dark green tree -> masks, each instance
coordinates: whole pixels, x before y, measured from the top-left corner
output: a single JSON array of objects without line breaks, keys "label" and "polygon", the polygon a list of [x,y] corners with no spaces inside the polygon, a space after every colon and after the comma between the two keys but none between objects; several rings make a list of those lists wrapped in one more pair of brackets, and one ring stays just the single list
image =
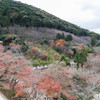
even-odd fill
[{"label": "dark green tree", "polygon": [[73,39],[72,35],[68,35],[65,37],[65,41],[72,41]]},{"label": "dark green tree", "polygon": [[65,39],[65,36],[63,32],[61,38],[62,39],[66,40]]},{"label": "dark green tree", "polygon": [[70,63],[70,59],[69,58],[64,56],[65,55],[62,55],[59,61],[59,62],[64,61],[66,64],[66,66],[70,66],[71,64]]},{"label": "dark green tree", "polygon": [[87,62],[87,51],[83,48],[80,52],[78,51],[75,56],[74,58],[74,62],[78,63],[77,64],[77,68],[78,70],[80,66],[81,67],[83,68],[84,63]]},{"label": "dark green tree", "polygon": [[59,33],[57,33],[56,38],[57,39],[61,39],[62,37],[63,36]]},{"label": "dark green tree", "polygon": [[96,45],[96,39],[93,35],[91,39],[91,45],[94,46]]}]

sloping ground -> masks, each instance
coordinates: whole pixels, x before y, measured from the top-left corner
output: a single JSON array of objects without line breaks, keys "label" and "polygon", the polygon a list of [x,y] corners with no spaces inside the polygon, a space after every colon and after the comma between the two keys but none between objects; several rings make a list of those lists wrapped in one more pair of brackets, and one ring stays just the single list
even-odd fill
[{"label": "sloping ground", "polygon": [[[27,98],[27,100],[31,100],[35,99],[42,98],[41,100],[43,100],[43,98],[47,97],[46,95],[50,96],[50,98],[51,98],[56,95],[60,92],[61,92],[61,85],[54,79],[49,76],[45,75],[47,74],[43,72],[45,71],[39,70],[34,70],[33,65],[32,67],[30,61],[29,61],[20,53],[12,53],[12,51],[10,50],[6,50],[8,51],[4,52],[4,48],[3,45],[0,44],[0,88],[2,92],[4,90],[5,92],[2,93],[4,93],[7,91],[5,90],[13,90],[15,93],[15,95],[10,96],[7,97],[11,100],[14,100],[14,98],[19,98],[17,97],[21,96],[22,97],[21,100],[25,100],[23,99]],[[21,46],[19,46],[15,44],[11,45],[15,48],[17,47],[17,48]],[[13,96],[15,97],[13,98],[12,98]]]},{"label": "sloping ground", "polygon": [[22,27],[16,25],[12,27],[11,25],[9,28],[3,28],[2,32],[5,34],[6,33],[15,34],[21,36],[23,37],[21,38],[25,38],[27,40],[28,39],[30,41],[36,40],[40,40],[44,38],[53,39],[57,38],[56,37],[57,32],[58,33],[62,33],[62,32],[66,35],[71,34],[73,37],[73,41],[75,42],[87,44],[90,43],[91,39],[90,37],[85,37],[87,36],[83,37],[79,36],[81,37],[79,37],[67,32],[61,31],[56,29],[44,28],[39,27],[41,28],[37,27],[39,28],[33,27],[30,28]]},{"label": "sloping ground", "polygon": [[[100,56],[99,54],[99,59],[97,59],[96,60],[97,56],[93,56],[95,57],[91,56],[94,58],[91,58],[93,64],[90,69],[88,69],[84,67],[83,70],[81,67],[78,71],[75,67],[66,67],[64,63],[58,63],[58,62],[49,66],[49,67],[46,71],[45,69],[45,73],[48,73],[48,76],[50,76],[57,80],[57,81],[61,82],[62,90],[63,91],[65,91],[65,93],[69,93],[69,94],[71,93],[75,95],[79,98],[81,99],[78,100],[83,100],[82,98],[84,98],[84,100],[88,100],[92,100],[93,95],[96,93],[100,94],[98,93],[100,93],[99,89],[100,89],[100,62],[99,64],[100,60]],[[91,62],[91,61],[89,62],[90,64]],[[99,66],[95,66],[98,65],[99,65]],[[94,62],[96,61],[96,63]],[[72,100],[74,100],[73,98]],[[95,98],[94,100],[96,100]],[[95,58],[95,61],[94,60]]]},{"label": "sloping ground", "polygon": [[[4,82],[0,81],[1,89],[10,89],[15,91],[15,95],[14,98],[18,98],[20,96],[24,97],[20,100],[22,100],[26,98],[29,100],[33,100],[35,98],[41,98],[41,100],[43,100],[43,98],[48,97],[49,99],[53,97],[57,98],[60,97],[59,93],[62,92],[62,87],[61,82],[63,82],[55,78],[55,77],[62,77],[64,76],[63,71],[65,70],[57,71],[57,76],[52,76],[55,72],[52,70],[50,66],[53,66],[51,65],[47,67],[50,67],[49,69],[42,70],[34,70],[34,69],[31,65],[30,61],[29,61],[22,55],[17,53],[13,54],[11,50],[7,50],[6,52],[3,52],[4,48],[1,44],[0,46],[0,76],[0,80],[5,80],[3,81]],[[76,100],[76,97],[74,96],[69,93],[64,92],[64,94],[69,98],[74,98],[68,100]],[[49,75],[48,70],[50,70],[50,72],[53,73]],[[64,77],[65,80],[67,83],[66,77]],[[58,73],[59,73],[61,74],[58,75]],[[9,98],[11,99],[10,96]],[[14,46],[15,48],[15,45]]]},{"label": "sloping ground", "polygon": [[34,85],[39,81],[41,77],[39,73],[41,72],[33,70],[31,64],[29,63],[31,62],[26,59],[25,58],[23,55],[19,54],[13,54],[11,50],[9,50],[4,53],[3,54],[3,49],[4,49],[2,45],[0,45],[0,75],[1,81],[3,78],[4,82],[0,81],[0,85],[3,86],[0,88],[7,89],[11,89],[15,90],[17,94],[16,94],[15,98],[16,97],[20,95],[22,95],[26,93],[26,90],[28,93],[27,88],[31,87],[32,89]]},{"label": "sloping ground", "polygon": [[[86,69],[85,67],[82,69],[77,70],[76,67],[66,67],[65,63],[61,62],[61,63],[56,62],[50,65],[48,65],[48,68],[44,70],[37,70],[39,69],[34,70],[33,66],[31,66],[31,62],[26,59],[22,54],[16,53],[12,53],[12,51],[10,50],[5,51],[7,52],[3,52],[4,48],[1,44],[0,46],[0,87],[1,89],[5,89],[14,90],[15,92],[14,98],[18,98],[20,96],[22,97],[21,100],[25,100],[26,97],[27,99],[28,100],[39,99],[44,100],[44,98],[48,98],[48,100],[52,100],[49,98],[59,98],[59,100],[63,100],[62,98],[66,97],[69,100],[77,100],[77,98],[84,98],[84,100],[92,100],[92,95],[93,97],[94,93],[99,93],[100,87],[100,55],[94,56],[96,55],[90,54],[88,59],[88,63],[93,65],[91,65],[85,64],[89,66]],[[14,44],[15,45],[13,46],[18,48],[19,46]],[[11,99],[9,100],[13,100],[15,99]],[[60,94],[61,92],[62,96]],[[78,100],[83,100],[81,99],[80,99]]]},{"label": "sloping ground", "polygon": [[33,43],[34,47],[38,50],[44,53],[45,54],[46,54],[50,57],[53,62],[59,60],[61,56],[59,53],[54,50],[49,46],[45,45],[41,45],[37,44],[39,45]]}]

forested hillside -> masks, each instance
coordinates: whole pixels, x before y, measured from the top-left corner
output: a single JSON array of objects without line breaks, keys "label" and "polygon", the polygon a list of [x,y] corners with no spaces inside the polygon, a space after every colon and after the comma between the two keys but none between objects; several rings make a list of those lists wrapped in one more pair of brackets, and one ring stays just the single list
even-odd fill
[{"label": "forested hillside", "polygon": [[90,36],[94,34],[98,38],[96,39],[100,39],[100,35],[93,33],[95,32],[90,32],[89,30],[81,28],[78,26],[65,21],[60,19],[61,18],[58,18],[51,14],[47,13],[47,12],[35,7],[30,5],[24,4],[23,3],[11,0],[0,0],[0,26],[3,27],[11,26],[12,25],[17,24],[21,26],[32,27],[30,26],[39,27],[44,27],[53,28],[64,31],[69,32],[78,36]]}]

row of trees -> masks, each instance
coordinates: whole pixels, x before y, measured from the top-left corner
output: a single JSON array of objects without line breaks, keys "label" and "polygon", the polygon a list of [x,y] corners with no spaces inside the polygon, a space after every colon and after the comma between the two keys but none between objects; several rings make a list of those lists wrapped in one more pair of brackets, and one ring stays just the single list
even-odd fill
[{"label": "row of trees", "polygon": [[56,38],[57,39],[64,39],[66,41],[72,41],[73,39],[72,35],[69,35],[65,36],[64,33],[60,34],[61,33],[57,33]]}]

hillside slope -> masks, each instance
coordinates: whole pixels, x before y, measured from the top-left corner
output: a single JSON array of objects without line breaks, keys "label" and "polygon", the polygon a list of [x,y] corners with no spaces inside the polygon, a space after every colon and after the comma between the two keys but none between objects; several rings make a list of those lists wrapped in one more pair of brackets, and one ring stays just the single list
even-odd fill
[{"label": "hillside slope", "polygon": [[[33,64],[24,56],[22,52],[18,53],[19,52],[13,52],[12,48],[16,49],[20,49],[20,45],[18,44],[11,43],[11,49],[4,52],[5,46],[4,47],[1,43],[0,46],[0,90],[9,100],[37,100],[38,97],[41,100],[45,100],[45,97],[49,99],[48,100],[57,100],[83,100],[80,98],[84,98],[84,100],[94,100],[91,98],[95,97],[95,93],[98,93],[99,95],[100,87],[100,67],[99,69],[100,61],[100,55],[89,54],[88,59],[88,64],[84,65],[92,64],[93,65],[89,68],[84,67],[83,69],[79,68],[81,69],[77,70],[76,66],[66,67],[65,63],[63,62],[56,62],[49,65],[45,69],[33,68],[35,67],[31,65]],[[97,99],[94,99],[96,100],[99,100],[96,95],[96,97]],[[48,98],[50,97],[51,99]]]},{"label": "hillside slope", "polygon": [[80,37],[75,35],[68,32],[62,31],[55,29],[45,28],[41,27],[35,28],[37,27],[29,27],[31,28],[22,27],[15,25],[16,26],[11,26],[7,28],[3,28],[2,31],[3,34],[7,33],[14,34],[18,36],[23,38],[25,40],[31,41],[35,41],[40,40],[47,39],[51,40],[56,38],[57,33],[64,33],[66,35],[71,34],[73,38],[73,41],[72,42],[82,43],[86,44],[90,44],[91,42],[91,38],[89,36],[85,36],[84,38],[84,36],[80,36]]},{"label": "hillside slope", "polygon": [[45,27],[52,28],[64,31],[69,32],[75,35],[80,36],[90,36],[94,34],[98,38],[96,39],[100,39],[100,35],[93,33],[95,32],[90,32],[89,30],[81,28],[78,26],[65,21],[60,19],[61,18],[58,18],[51,14],[47,13],[47,12],[30,5],[24,4],[23,3],[11,0],[1,0],[0,3],[0,26],[3,27],[9,26],[17,24],[22,26],[31,27],[31,26],[38,27]]}]

